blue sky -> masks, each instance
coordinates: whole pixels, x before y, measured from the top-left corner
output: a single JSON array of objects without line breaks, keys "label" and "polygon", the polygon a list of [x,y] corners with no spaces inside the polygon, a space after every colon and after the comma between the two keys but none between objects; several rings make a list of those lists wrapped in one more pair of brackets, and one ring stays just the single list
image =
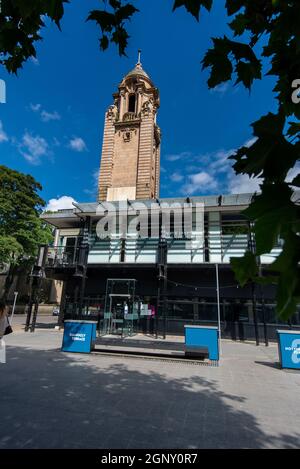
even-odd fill
[{"label": "blue sky", "polygon": [[244,192],[257,188],[257,181],[249,181],[244,177],[235,176],[226,158],[234,149],[251,140],[252,136],[250,124],[264,114],[277,108],[272,91],[273,78],[267,78],[254,84],[251,94],[241,86],[234,87],[232,83],[226,83],[211,91],[207,86],[208,71],[202,72],[200,62],[211,42],[210,38],[228,32],[222,1],[218,0],[212,13],[202,12],[200,24],[182,8],[172,13],[173,0],[136,1],[140,11],[129,26],[131,38],[126,58],[120,58],[114,46],[106,53],[100,52],[98,44],[99,32],[95,24],[85,21],[88,12],[99,5],[99,1],[71,0],[62,23],[62,33],[51,23],[43,31],[43,41],[37,45],[38,60],[28,62],[17,76],[8,76],[4,69],[0,69],[0,78],[5,80],[7,88],[7,104],[0,104],[0,164],[32,175],[43,184],[42,196],[47,201],[52,200],[50,208],[66,206],[72,198],[78,201],[90,201],[96,198],[96,177],[100,162],[105,109],[112,103],[112,95],[121,79],[136,64],[138,47],[142,49],[142,65],[160,90],[161,100],[158,122],[162,130],[161,197]]}]

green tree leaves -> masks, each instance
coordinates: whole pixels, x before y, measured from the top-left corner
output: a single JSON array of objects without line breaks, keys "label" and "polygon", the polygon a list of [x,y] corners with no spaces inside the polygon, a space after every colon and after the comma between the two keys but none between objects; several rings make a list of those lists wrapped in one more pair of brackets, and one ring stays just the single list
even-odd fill
[{"label": "green tree leaves", "polygon": [[100,39],[100,47],[103,51],[106,50],[111,42],[115,43],[118,47],[119,51],[119,55],[126,55],[125,53],[128,43],[129,36],[125,28],[125,22],[131,19],[134,13],[138,12],[138,9],[129,3],[123,5],[121,1],[115,0],[110,0],[109,3],[112,9],[111,13],[105,10],[95,10],[91,11],[87,18],[87,21],[95,21],[100,27],[102,32],[102,36]]},{"label": "green tree leaves", "polygon": [[26,175],[10,169],[4,166],[0,166],[0,264],[18,264],[24,257],[29,258],[34,257],[37,253],[39,244],[48,244],[52,238],[51,228],[41,220],[39,216],[45,203],[38,194],[42,186],[29,175]]},{"label": "green tree leaves", "polygon": [[[255,196],[252,203],[244,214],[254,224],[255,246],[252,261],[256,258],[270,252],[278,245],[278,241],[281,240],[282,252],[267,269],[273,274],[264,278],[264,282],[277,282],[277,314],[285,319],[295,312],[296,304],[300,301],[299,286],[300,271],[298,266],[300,262],[299,238],[300,228],[300,204],[293,200],[293,189],[286,179],[289,169],[294,167],[300,156],[299,144],[287,140],[284,134],[286,119],[285,113],[281,111],[276,114],[270,113],[260,119],[253,124],[254,135],[258,138],[251,146],[241,148],[231,158],[235,160],[234,169],[239,173],[262,177],[263,181],[260,194]],[[255,281],[261,283],[262,280],[249,265],[249,257],[232,261],[232,265],[238,279]],[[291,123],[288,133],[294,136],[298,136],[298,123]],[[292,182],[293,185],[300,184],[299,174]]]},{"label": "green tree leaves", "polygon": [[223,82],[231,79],[233,71],[233,67],[231,61],[228,56],[229,55],[229,51],[226,40],[225,41],[221,38],[213,38],[214,47],[208,50],[202,62],[203,68],[207,67],[211,67],[211,71],[210,76],[208,80],[208,85],[211,89]]},{"label": "green tree leaves", "polygon": [[228,15],[230,16],[236,13],[243,7],[245,3],[244,0],[226,0],[226,7]]},{"label": "green tree leaves", "polygon": [[[208,50],[202,62],[203,68],[211,68],[211,72],[208,81],[209,88],[213,88],[224,81],[227,81],[232,78],[233,71],[236,75],[236,83],[242,82],[246,88],[250,89],[254,79],[261,79],[261,61],[258,60],[251,47],[247,44],[230,40],[225,36],[222,38],[213,38],[213,48]],[[232,61],[234,65],[233,68]]]},{"label": "green tree leaves", "polygon": [[173,8],[173,11],[182,6],[184,6],[188,12],[192,14],[198,22],[199,19],[200,11],[200,7],[204,7],[209,11],[211,10],[213,2],[213,0],[175,0]]},{"label": "green tree leaves", "polygon": [[249,147],[243,147],[238,150],[236,154],[230,157],[232,159],[236,161],[233,167],[237,173],[248,174],[250,177],[255,176],[265,177],[267,181],[283,183],[290,168],[294,166],[299,156],[299,149],[297,145],[292,143],[287,140],[283,133],[285,124],[285,117],[283,113],[274,114],[270,113],[252,124],[254,136],[258,139]]},{"label": "green tree leaves", "polygon": [[[255,139],[251,146],[241,148],[229,158],[234,160],[234,168],[237,174],[246,174],[250,177],[259,176],[263,181],[260,195],[256,196],[245,214],[254,225],[255,242],[255,251],[246,253],[244,258],[232,259],[232,266],[239,281],[244,284],[249,280],[261,283],[277,282],[277,313],[285,319],[295,312],[296,304],[300,300],[299,277],[300,210],[299,202],[292,199],[293,190],[291,186],[300,186],[300,175],[295,176],[291,184],[286,181],[289,170],[297,167],[300,157],[300,105],[292,101],[292,84],[300,75],[300,50],[299,46],[300,28],[300,2],[294,1],[285,2],[280,0],[226,0],[227,15],[235,15],[229,24],[235,36],[243,36],[245,41],[244,46],[226,37],[213,40],[213,48],[209,50],[203,60],[203,67],[210,67],[209,87],[213,87],[237,74],[236,83],[240,82],[249,90],[254,80],[262,78],[262,58],[271,61],[267,74],[275,76],[277,80],[274,90],[278,101],[278,113],[270,113],[262,117],[252,124]],[[271,251],[281,239],[282,252],[269,268],[272,273],[262,279],[259,275],[256,266],[258,257]],[[255,56],[253,48],[262,37],[262,46],[260,50],[261,59]],[[292,121],[287,125],[287,118],[292,116]]]},{"label": "green tree leaves", "polygon": [[23,63],[31,57],[36,57],[35,42],[41,40],[40,30],[44,27],[43,17],[47,16],[56,23],[60,29],[60,21],[64,13],[64,4],[69,0],[2,0],[0,14],[0,63],[4,65],[9,73],[16,73],[22,67]]},{"label": "green tree leaves", "polygon": [[290,122],[289,128],[287,134],[290,137],[298,137],[296,138],[300,139],[300,123],[298,122]]},{"label": "green tree leaves", "polygon": [[[249,208],[244,211],[245,216],[253,222],[255,239],[255,248],[253,252],[247,251],[243,258],[232,258],[231,263],[238,281],[243,286],[249,281],[262,284],[273,283],[277,284],[276,300],[277,304],[277,314],[284,320],[288,319],[291,315],[295,313],[296,307],[300,300],[300,271],[299,267],[300,257],[300,206],[292,202],[292,189],[286,184],[268,184],[264,183],[260,194],[255,196],[253,201]],[[271,253],[272,249],[277,246],[280,240],[282,251],[272,264],[264,268],[264,274],[262,277],[257,259],[264,254]]]},{"label": "green tree leaves", "polygon": [[258,267],[255,255],[251,251],[247,251],[244,256],[245,257],[239,258],[231,258],[231,264],[235,272],[236,279],[237,279],[241,286],[245,286],[247,282],[251,279],[255,278],[258,274]]},{"label": "green tree leaves", "polygon": [[12,236],[1,236],[0,234],[0,266],[7,264],[9,265],[17,263],[19,257],[22,255],[23,251],[22,245]]},{"label": "green tree leaves", "polygon": [[275,185],[275,184],[263,184],[262,191],[260,195],[255,196],[251,206],[243,212],[249,219],[255,222],[254,230],[256,245],[256,254],[261,255],[270,252],[276,244],[279,238],[283,239],[292,232],[296,234],[300,227],[300,208],[291,201],[292,195],[292,190],[284,183]]}]

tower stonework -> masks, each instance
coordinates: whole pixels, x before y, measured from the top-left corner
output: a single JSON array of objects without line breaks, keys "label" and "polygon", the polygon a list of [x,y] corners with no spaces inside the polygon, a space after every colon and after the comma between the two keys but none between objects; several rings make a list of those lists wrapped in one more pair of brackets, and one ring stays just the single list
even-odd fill
[{"label": "tower stonework", "polygon": [[110,106],[105,115],[105,122],[99,182],[99,201],[107,201],[146,199],[151,199],[159,197],[160,149],[161,134],[156,122],[157,111],[160,104],[158,90],[142,67],[139,56],[138,62],[133,70],[127,74],[120,84],[118,92],[113,95],[114,104]]}]

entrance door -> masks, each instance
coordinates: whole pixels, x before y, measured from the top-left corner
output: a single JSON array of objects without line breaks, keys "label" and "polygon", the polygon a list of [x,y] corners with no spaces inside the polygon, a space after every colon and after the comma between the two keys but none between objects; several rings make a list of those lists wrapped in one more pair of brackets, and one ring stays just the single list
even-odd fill
[{"label": "entrance door", "polygon": [[121,336],[122,337],[131,336],[137,333],[138,311],[136,307],[132,302],[131,296],[126,294],[110,294],[108,303],[106,304],[110,306],[105,310],[101,335],[105,335],[109,334]]},{"label": "entrance door", "polygon": [[128,299],[127,296],[118,296],[110,295],[110,301],[111,323],[111,329],[109,333],[123,336],[124,332],[126,335],[125,324],[125,317]]},{"label": "entrance door", "polygon": [[138,302],[135,296],[135,291],[136,279],[107,279],[105,303],[104,316],[103,320],[100,323],[100,335],[112,334],[122,336],[122,337],[131,336],[137,333],[137,325],[139,317],[139,312]]}]

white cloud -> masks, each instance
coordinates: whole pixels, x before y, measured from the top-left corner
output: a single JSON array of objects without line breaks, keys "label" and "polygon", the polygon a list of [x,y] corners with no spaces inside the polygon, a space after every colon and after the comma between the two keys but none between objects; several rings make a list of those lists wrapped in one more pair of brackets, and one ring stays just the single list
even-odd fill
[{"label": "white cloud", "polygon": [[259,185],[262,183],[262,179],[258,178],[251,178],[246,174],[242,174],[236,175],[233,173],[230,178],[229,180],[228,187],[228,191],[233,194],[244,193],[251,193],[258,192],[260,189]]},{"label": "white cloud", "polygon": [[36,165],[40,164],[40,158],[48,154],[48,145],[47,141],[43,138],[39,136],[32,136],[29,132],[25,132],[20,143],[18,145],[19,151],[29,163]]},{"label": "white cloud", "polygon": [[31,102],[30,107],[33,112],[39,112],[41,108],[41,104],[32,104]]},{"label": "white cloud", "polygon": [[73,202],[76,203],[76,201],[73,197],[69,196],[60,196],[62,197],[50,199],[45,209],[45,211],[50,211],[55,212],[59,210],[65,209],[69,209],[74,208],[73,203]]},{"label": "white cloud", "polygon": [[60,114],[56,111],[52,112],[48,112],[44,110],[42,110],[40,115],[43,122],[47,122],[51,121],[60,120],[61,118]]},{"label": "white cloud", "polygon": [[218,183],[216,179],[214,179],[211,175],[203,171],[198,173],[188,176],[188,182],[182,187],[181,191],[189,195],[197,193],[203,193],[210,192],[217,189]]},{"label": "white cloud", "polygon": [[189,157],[191,157],[194,155],[190,152],[182,152],[178,154],[170,154],[165,157],[166,160],[171,161],[177,161],[183,159],[185,159]]},{"label": "white cloud", "polygon": [[181,174],[177,172],[174,172],[174,173],[170,175],[170,177],[171,181],[175,182],[179,182],[183,180],[184,178],[185,177]]},{"label": "white cloud", "polygon": [[68,145],[68,147],[74,151],[78,152],[82,152],[87,150],[87,148],[86,144],[82,138],[80,137],[75,137],[71,139]]},{"label": "white cloud", "polygon": [[43,122],[56,121],[61,119],[61,116],[57,111],[49,112],[43,109],[42,110],[42,105],[38,103],[39,104],[32,104],[31,102],[30,107],[30,109],[34,112],[39,114],[40,117]]},{"label": "white cloud", "polygon": [[[204,154],[192,154],[188,152],[183,153],[185,158],[188,156],[188,164],[184,167],[186,175],[182,178],[185,180],[179,191],[184,194],[195,194],[199,195],[213,193],[238,193],[255,192],[259,190],[259,186],[262,181],[260,178],[250,178],[246,175],[236,175],[232,167],[235,162],[227,158],[235,153],[237,149],[220,149],[216,151]],[[170,160],[175,162],[179,160],[183,157],[182,153],[176,155],[172,155]],[[240,146],[250,146],[255,142],[256,138],[251,138]],[[180,182],[175,180],[178,173],[180,178],[180,171],[174,173],[175,175],[174,182]],[[172,180],[172,176],[169,178]]]},{"label": "white cloud", "polygon": [[228,90],[230,86],[230,82],[225,82],[221,83],[215,87],[211,89],[210,90],[211,93],[217,93],[221,95],[225,94]]},{"label": "white cloud", "polygon": [[231,155],[235,153],[236,150],[232,149],[228,150],[220,150],[216,152],[209,155],[208,155],[207,159],[207,163],[210,171],[214,172],[215,173],[225,173],[231,170],[232,166],[233,163],[228,159]]},{"label": "white cloud", "polygon": [[[252,193],[260,191],[260,186],[263,182],[262,178],[256,177],[251,178],[246,174],[235,174],[233,167],[234,161],[227,158],[235,153],[237,149],[221,149],[214,152],[203,154],[189,154],[189,158],[190,164],[184,168],[186,173],[184,177],[185,180],[180,189],[181,194],[195,194],[199,195],[213,193],[217,194],[226,193],[236,194],[241,193]],[[291,182],[300,172],[300,163],[297,163],[289,172],[285,181]],[[255,143],[256,136],[244,142],[241,146],[249,147]],[[182,154],[172,155],[172,161],[176,161],[180,159]],[[179,171],[172,174],[180,176]],[[178,182],[175,175],[174,182]],[[205,171],[200,170],[205,167]],[[172,180],[172,176],[169,178]]]},{"label": "white cloud", "polygon": [[258,137],[254,137],[248,140],[244,143],[244,146],[249,147],[251,146],[256,142],[257,138]]},{"label": "white cloud", "polygon": [[3,128],[3,125],[1,119],[0,122],[0,143],[5,142],[7,142],[9,140],[7,135]]},{"label": "white cloud", "polygon": [[34,65],[38,66],[39,64],[39,60],[35,57],[31,56],[33,57],[30,57],[30,60]]}]

